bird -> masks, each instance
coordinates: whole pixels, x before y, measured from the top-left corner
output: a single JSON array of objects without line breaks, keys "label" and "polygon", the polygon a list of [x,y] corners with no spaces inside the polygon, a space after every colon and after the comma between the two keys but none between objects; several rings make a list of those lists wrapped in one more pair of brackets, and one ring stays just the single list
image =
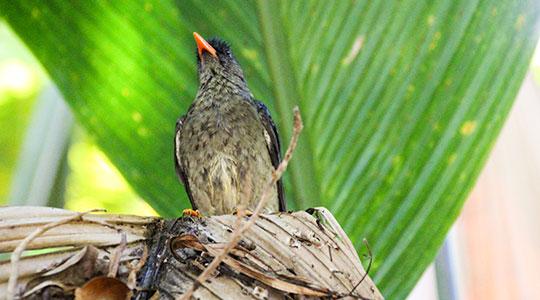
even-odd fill
[{"label": "bird", "polygon": [[[184,210],[184,214],[197,216],[204,215],[220,215],[236,213],[240,208],[252,212],[256,207],[263,191],[272,178],[272,174],[279,164],[281,147],[278,132],[267,107],[260,101],[255,99],[248,86],[241,67],[233,54],[229,44],[217,37],[206,41],[199,33],[193,32],[197,47],[197,70],[199,81],[198,91],[186,114],[177,119],[174,143],[174,155],[176,172],[187,193],[193,209]],[[286,210],[282,181],[278,180],[272,189],[270,197],[263,209],[264,214]]]}]

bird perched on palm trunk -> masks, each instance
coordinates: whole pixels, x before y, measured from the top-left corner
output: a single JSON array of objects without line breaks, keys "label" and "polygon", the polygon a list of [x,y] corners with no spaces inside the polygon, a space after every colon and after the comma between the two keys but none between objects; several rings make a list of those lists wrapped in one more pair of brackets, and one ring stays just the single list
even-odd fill
[{"label": "bird perched on palm trunk", "polygon": [[[213,39],[207,42],[199,34],[194,33],[197,46],[198,73],[200,85],[195,99],[187,113],[177,121],[175,140],[175,164],[177,173],[184,185],[193,208],[206,215],[216,215],[234,213],[238,208],[255,209],[262,192],[280,161],[280,144],[276,128],[265,105],[253,98],[245,80],[242,70],[232,53],[228,44],[218,39]],[[285,211],[285,205],[281,179],[272,191],[272,196],[265,207],[264,212]]]}]

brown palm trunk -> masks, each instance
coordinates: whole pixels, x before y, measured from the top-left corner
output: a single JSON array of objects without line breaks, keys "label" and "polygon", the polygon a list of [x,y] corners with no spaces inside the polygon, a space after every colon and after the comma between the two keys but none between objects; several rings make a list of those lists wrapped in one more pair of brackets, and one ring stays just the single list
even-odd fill
[{"label": "brown palm trunk", "polygon": [[[25,249],[42,249],[20,259],[14,267],[8,255],[4,255],[0,264],[0,300],[9,297],[8,288],[11,279],[14,298],[40,299],[45,298],[73,298],[75,294],[81,299],[96,299],[102,295],[111,295],[112,299],[121,299],[130,296],[135,299],[177,299],[193,285],[197,287],[193,295],[194,299],[274,299],[341,298],[382,299],[381,295],[364,270],[352,244],[331,214],[324,208],[316,209],[317,218],[305,212],[283,213],[260,216],[255,225],[249,228],[239,243],[227,256],[208,280],[198,283],[197,277],[223,248],[240,220],[232,215],[198,218],[186,217],[174,220],[164,220],[160,218],[103,214],[78,214],[65,210],[36,207],[0,208],[0,252],[11,253],[27,237],[48,224],[50,228],[29,242]],[[50,226],[53,222],[62,223],[57,226]]]}]

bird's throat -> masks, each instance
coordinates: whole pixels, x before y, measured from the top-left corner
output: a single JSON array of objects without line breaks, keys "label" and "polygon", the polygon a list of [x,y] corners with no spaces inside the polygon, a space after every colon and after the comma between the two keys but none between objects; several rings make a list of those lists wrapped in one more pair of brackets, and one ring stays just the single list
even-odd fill
[{"label": "bird's throat", "polygon": [[244,79],[237,75],[231,74],[224,72],[219,72],[215,70],[208,70],[208,71],[201,73],[199,77],[200,79],[199,93],[207,93],[207,91],[215,91],[221,93],[226,93],[244,95],[250,97],[251,93]]}]

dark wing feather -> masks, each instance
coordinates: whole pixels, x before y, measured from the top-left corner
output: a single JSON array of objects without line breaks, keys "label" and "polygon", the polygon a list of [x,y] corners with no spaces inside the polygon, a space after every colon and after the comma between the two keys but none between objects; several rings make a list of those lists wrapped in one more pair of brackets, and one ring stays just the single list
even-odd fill
[{"label": "dark wing feather", "polygon": [[[275,125],[266,106],[261,102],[257,100],[254,100],[255,105],[256,103],[258,113],[263,125],[266,132],[271,139],[267,142],[267,146],[271,159],[274,168],[277,168],[281,160],[281,147],[278,133]],[[282,180],[280,179],[277,183],[279,206],[279,211],[286,211],[286,205],[283,188]]]},{"label": "dark wing feather", "polygon": [[177,120],[176,127],[174,143],[174,154],[175,166],[176,172],[181,181],[182,182],[187,193],[192,206],[192,209],[196,210],[197,208],[192,196],[191,189],[190,189],[186,174],[181,164],[181,160],[179,152],[180,140],[180,134],[183,127],[183,123],[185,119],[185,115]]}]

